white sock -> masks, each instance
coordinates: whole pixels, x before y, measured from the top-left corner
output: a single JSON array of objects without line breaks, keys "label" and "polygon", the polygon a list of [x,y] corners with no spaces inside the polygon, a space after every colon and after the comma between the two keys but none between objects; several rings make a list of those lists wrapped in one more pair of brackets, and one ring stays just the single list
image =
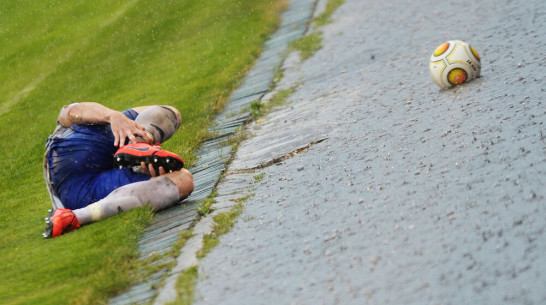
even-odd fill
[{"label": "white sock", "polygon": [[172,205],[178,202],[180,199],[179,191],[175,183],[167,177],[159,177],[146,181],[134,183],[123,186],[113,191],[106,197],[81,209],[77,209],[73,211],[81,224],[86,224],[104,219],[122,212],[130,210],[137,207],[141,207],[147,204],[155,211]]}]

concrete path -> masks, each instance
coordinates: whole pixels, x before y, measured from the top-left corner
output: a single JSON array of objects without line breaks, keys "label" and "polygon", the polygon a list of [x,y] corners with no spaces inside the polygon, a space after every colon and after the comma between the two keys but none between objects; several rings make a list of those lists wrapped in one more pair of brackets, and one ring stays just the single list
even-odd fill
[{"label": "concrete path", "polygon": [[[225,179],[218,187],[220,206],[230,199],[253,193],[232,231],[222,237],[218,246],[199,262],[199,280],[196,286],[196,304],[546,304],[546,125],[546,82],[546,4],[541,0],[519,1],[473,1],[389,0],[375,1],[348,0],[333,16],[334,23],[313,30],[324,32],[323,48],[303,63],[292,53],[285,62],[283,79],[277,89],[298,87],[289,104],[247,128],[252,136],[241,145]],[[428,76],[428,58],[437,45],[453,38],[473,44],[482,57],[482,77],[463,86],[441,91]],[[273,164],[260,170],[248,170],[260,164]]]}]

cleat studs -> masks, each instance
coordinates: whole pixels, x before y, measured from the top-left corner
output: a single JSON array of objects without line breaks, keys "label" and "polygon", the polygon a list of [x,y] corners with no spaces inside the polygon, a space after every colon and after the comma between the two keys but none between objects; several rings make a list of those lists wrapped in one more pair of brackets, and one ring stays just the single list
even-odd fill
[{"label": "cleat studs", "polygon": [[48,213],[51,213],[53,210],[52,209],[48,209]]},{"label": "cleat studs", "polygon": [[170,161],[170,159],[168,158],[166,158],[166,163],[169,163]]},{"label": "cleat studs", "polygon": [[154,163],[157,163],[158,161],[158,159],[156,158],[154,158]]},{"label": "cleat studs", "polygon": [[172,173],[174,171],[172,169],[168,171]]},{"label": "cleat studs", "polygon": [[44,220],[47,221],[49,220],[49,217],[45,217]]},{"label": "cleat studs", "polygon": [[123,169],[124,168],[122,164],[121,166],[120,164],[119,169]]},{"label": "cleat studs", "polygon": [[118,162],[121,161],[121,157],[117,157],[117,160]]}]

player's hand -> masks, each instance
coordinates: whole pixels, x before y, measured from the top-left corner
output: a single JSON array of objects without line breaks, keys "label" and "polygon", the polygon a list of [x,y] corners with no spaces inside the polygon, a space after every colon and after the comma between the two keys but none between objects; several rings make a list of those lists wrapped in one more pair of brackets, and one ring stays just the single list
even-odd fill
[{"label": "player's hand", "polygon": [[128,138],[133,143],[137,143],[136,136],[142,137],[145,141],[150,142],[151,140],[146,133],[144,127],[140,124],[128,118],[120,112],[115,113],[117,114],[112,114],[110,118],[110,123],[113,134],[115,139],[114,146],[124,147],[126,138]]},{"label": "player's hand", "polygon": [[152,164],[146,164],[145,162],[141,162],[141,168],[143,173],[146,174],[147,174],[153,177],[158,177],[165,174],[166,173],[163,167],[159,167],[159,172],[156,172],[156,171]]}]

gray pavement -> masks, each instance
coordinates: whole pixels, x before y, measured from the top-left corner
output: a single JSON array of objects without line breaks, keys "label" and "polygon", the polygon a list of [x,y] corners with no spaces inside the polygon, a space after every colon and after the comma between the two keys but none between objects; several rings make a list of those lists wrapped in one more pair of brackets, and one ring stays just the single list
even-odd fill
[{"label": "gray pavement", "polygon": [[[520,1],[367,1],[347,0],[333,15],[334,23],[315,29],[324,32],[323,48],[303,63],[294,52],[285,60],[283,77],[278,90],[298,86],[288,104],[248,127],[250,138],[241,144],[225,178],[218,186],[219,207],[231,199],[253,193],[232,231],[221,237],[219,245],[200,262],[195,304],[546,304],[546,189],[546,116],[545,93],[546,5],[542,0]],[[428,74],[428,58],[438,44],[454,38],[473,44],[482,57],[482,77],[462,86],[448,90],[439,90]],[[287,154],[288,158],[259,170],[248,170]],[[325,1],[319,1],[319,11]]]}]

